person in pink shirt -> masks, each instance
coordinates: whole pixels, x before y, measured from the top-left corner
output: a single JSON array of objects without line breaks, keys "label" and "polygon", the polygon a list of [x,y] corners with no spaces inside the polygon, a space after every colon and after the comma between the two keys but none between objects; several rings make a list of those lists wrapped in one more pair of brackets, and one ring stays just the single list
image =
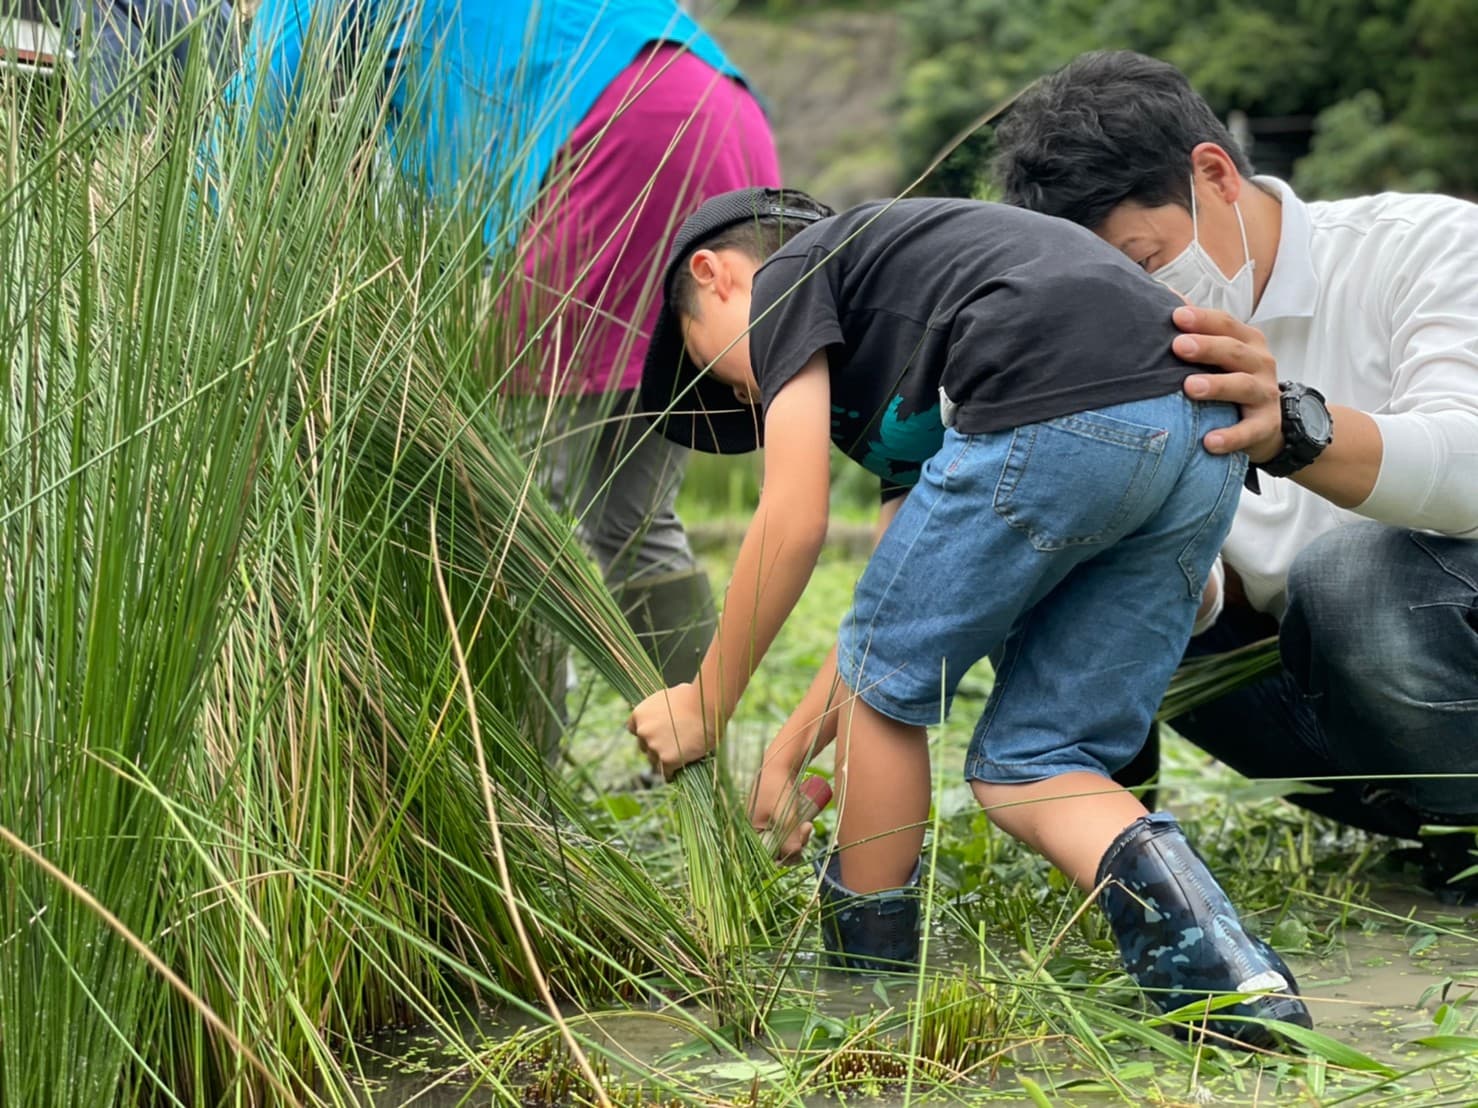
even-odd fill
[{"label": "person in pink shirt", "polygon": [[714,607],[706,575],[697,563],[674,505],[689,451],[650,432],[649,423],[634,413],[633,399],[660,304],[660,270],[681,215],[711,196],[744,186],[780,184],[778,160],[771,131],[758,100],[739,77],[715,67],[688,46],[660,39],[646,44],[600,95],[554,160],[543,194],[519,240],[526,283],[523,308],[526,325],[541,329],[534,378],[538,392],[558,395],[555,433],[546,435],[537,466],[555,501],[579,518],[581,535],[667,682],[691,679],[714,628]]}]

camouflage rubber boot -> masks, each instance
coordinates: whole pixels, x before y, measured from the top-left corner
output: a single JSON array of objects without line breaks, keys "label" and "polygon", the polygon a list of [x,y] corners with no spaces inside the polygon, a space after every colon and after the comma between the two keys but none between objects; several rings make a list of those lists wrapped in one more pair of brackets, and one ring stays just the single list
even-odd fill
[{"label": "camouflage rubber boot", "polygon": [[827,956],[823,961],[828,967],[863,972],[906,972],[917,967],[919,953],[921,908],[920,895],[920,867],[918,863],[905,887],[867,894],[854,893],[840,883],[840,855],[831,854],[817,860],[816,865],[820,878],[821,926]]},{"label": "camouflage rubber boot", "polygon": [[1126,969],[1162,1011],[1170,1011],[1221,992],[1268,993],[1214,1013],[1205,1024],[1210,1031],[1248,1046],[1275,1047],[1281,1042],[1273,1029],[1237,1017],[1282,1021],[1307,1028],[1313,1023],[1288,966],[1267,944],[1248,934],[1227,897],[1169,813],[1157,813],[1138,819],[1116,837],[1100,864],[1096,882],[1104,887],[1099,899],[1117,941]]}]

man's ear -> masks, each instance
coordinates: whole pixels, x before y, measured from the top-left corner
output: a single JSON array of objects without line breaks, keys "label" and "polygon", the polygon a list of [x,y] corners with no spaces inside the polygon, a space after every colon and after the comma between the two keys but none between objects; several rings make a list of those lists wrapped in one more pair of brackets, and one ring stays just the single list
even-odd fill
[{"label": "man's ear", "polygon": [[1203,142],[1194,147],[1191,153],[1192,172],[1197,182],[1209,188],[1229,204],[1236,202],[1240,195],[1243,179],[1231,155],[1220,145],[1210,142]]}]

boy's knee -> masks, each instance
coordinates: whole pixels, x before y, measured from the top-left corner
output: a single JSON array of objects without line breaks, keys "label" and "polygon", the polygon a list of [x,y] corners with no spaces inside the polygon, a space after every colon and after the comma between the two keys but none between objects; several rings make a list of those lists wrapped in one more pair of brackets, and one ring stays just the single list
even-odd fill
[{"label": "boy's knee", "polygon": [[1020,837],[1019,832],[1024,809],[1031,806],[1017,803],[1022,795],[1024,786],[1016,784],[1006,784],[977,780],[970,781],[974,795],[992,824],[1001,830],[1016,837]]}]

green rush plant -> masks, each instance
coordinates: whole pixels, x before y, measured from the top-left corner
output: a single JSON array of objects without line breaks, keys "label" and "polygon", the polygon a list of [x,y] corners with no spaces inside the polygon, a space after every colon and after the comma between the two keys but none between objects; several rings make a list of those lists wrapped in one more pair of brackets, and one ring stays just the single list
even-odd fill
[{"label": "green rush plant", "polygon": [[[270,129],[253,105],[224,106],[218,76],[193,63],[178,82],[165,79],[162,52],[113,101],[94,107],[63,85],[30,86],[0,111],[0,635],[0,1105],[35,1106],[357,1103],[358,1036],[393,1022],[419,1022],[458,1045],[457,1021],[493,1004],[558,1028],[577,1058],[600,1049],[565,1023],[561,1008],[656,996],[647,974],[744,1006],[727,979],[739,936],[732,893],[762,861],[737,804],[715,805],[716,779],[686,773],[675,793],[694,895],[647,867],[542,759],[552,642],[570,643],[629,701],[658,684],[617,606],[536,479],[529,410],[506,386],[539,349],[541,322],[518,327],[517,257],[510,245],[483,248],[482,217],[505,183],[471,178],[464,207],[434,211],[383,160],[379,68],[343,68],[321,27],[310,38],[291,116]],[[118,118],[123,96],[144,98],[137,117]]]}]

